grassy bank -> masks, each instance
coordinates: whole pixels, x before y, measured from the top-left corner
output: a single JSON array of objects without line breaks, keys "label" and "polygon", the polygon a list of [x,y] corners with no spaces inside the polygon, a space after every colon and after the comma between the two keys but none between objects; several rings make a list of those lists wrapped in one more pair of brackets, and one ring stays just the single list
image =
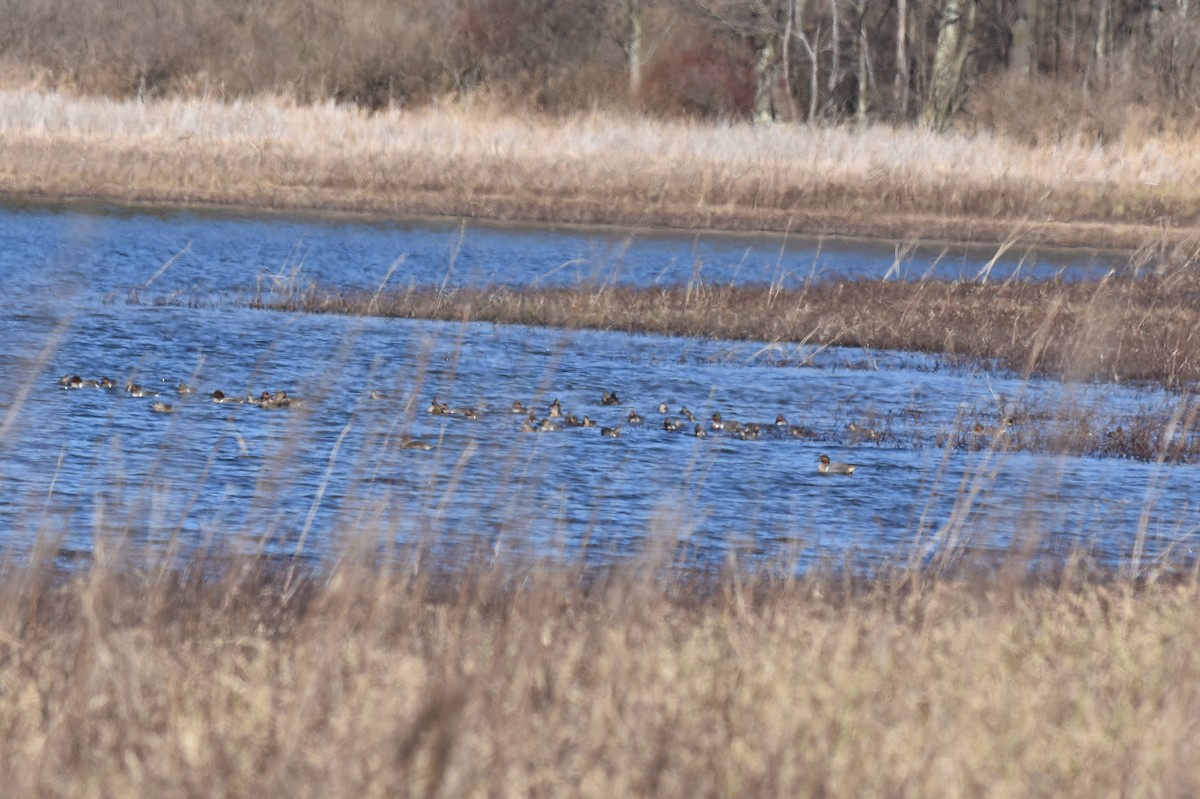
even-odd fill
[{"label": "grassy bank", "polygon": [[635,566],[592,582],[553,568],[504,575],[485,567],[431,581],[425,569],[390,573],[345,562],[330,573],[288,586],[282,573],[240,560],[200,579],[205,568],[137,574],[96,567],[65,579],[36,569],[6,573],[0,598],[0,776],[11,796],[558,796],[1057,795],[1188,795],[1199,788],[1193,763],[1200,709],[1200,590],[1191,578],[1136,585],[1115,579],[1089,580],[1074,572],[1033,580],[1012,575],[959,580],[902,573],[864,585],[824,576],[782,581],[763,574],[694,582],[660,581]]},{"label": "grassy bank", "polygon": [[1158,382],[1173,387],[1200,381],[1200,279],[1189,265],[1195,256],[1185,249],[1182,263],[1154,276],[1111,276],[1101,281],[990,283],[934,280],[912,281],[865,280],[839,283],[818,282],[800,289],[695,284],[671,287],[636,288],[608,285],[596,287],[444,290],[423,287],[373,292],[340,291],[311,287],[283,295],[261,296],[257,302],[277,309],[614,330],[688,336],[939,353],[970,362],[992,362],[1023,375],[1046,374],[1072,379]]},{"label": "grassy bank", "polygon": [[277,209],[315,209],[573,223],[604,223],[696,229],[765,230],[933,239],[1135,248],[1150,240],[1175,242],[1200,228],[1200,150],[1195,139],[1172,135],[1129,137],[1103,147],[1084,137],[1032,145],[985,134],[971,136],[875,126],[864,129],[658,121],[605,111],[558,118],[504,113],[472,103],[372,113],[331,103],[306,106],[269,98],[223,102],[201,99],[120,101],[25,89],[0,90],[0,191],[12,197],[83,198],[152,203],[213,203]]}]

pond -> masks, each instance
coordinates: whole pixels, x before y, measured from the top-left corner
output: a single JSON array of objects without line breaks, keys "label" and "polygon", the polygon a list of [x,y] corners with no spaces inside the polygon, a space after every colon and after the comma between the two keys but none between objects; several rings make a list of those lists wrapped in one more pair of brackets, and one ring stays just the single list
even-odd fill
[{"label": "pond", "polygon": [[[1169,413],[1178,398],[1150,388],[1029,381],[981,369],[951,368],[934,357],[894,353],[488,325],[284,314],[248,308],[250,298],[281,284],[312,281],[331,287],[623,282],[639,285],[703,280],[786,284],[843,276],[1000,276],[1085,278],[1113,268],[1110,259],[1078,253],[995,255],[963,248],[896,251],[895,246],[779,237],[683,236],[638,231],[550,230],[479,225],[87,207],[0,207],[0,401],[4,410],[0,439],[0,544],[11,557],[27,552],[39,535],[61,538],[62,553],[86,555],[119,542],[132,549],[224,547],[324,558],[353,545],[387,550],[417,543],[522,556],[619,560],[654,546],[711,564],[733,557],[800,565],[920,557],[950,546],[998,552],[1014,546],[1055,554],[1081,547],[1107,563],[1191,558],[1200,517],[1192,503],[1196,466],[1004,450],[1001,431],[970,432],[1018,406],[1117,423],[1147,413]],[[517,399],[544,418],[556,398],[566,413],[599,425],[530,434],[510,408]],[[299,402],[282,411],[211,402],[214,389],[241,396],[284,390]],[[710,429],[713,414],[763,426],[757,439]],[[861,465],[852,477],[818,475],[822,453]],[[58,377],[113,378],[118,389],[63,389]],[[130,397],[127,380],[159,392],[173,413],[152,413],[153,397]],[[677,433],[662,429],[685,405],[697,418]],[[426,412],[435,396],[455,410],[475,409],[474,417]],[[620,395],[617,406],[600,403],[605,390]],[[195,395],[177,395],[180,381],[198,387]]]}]

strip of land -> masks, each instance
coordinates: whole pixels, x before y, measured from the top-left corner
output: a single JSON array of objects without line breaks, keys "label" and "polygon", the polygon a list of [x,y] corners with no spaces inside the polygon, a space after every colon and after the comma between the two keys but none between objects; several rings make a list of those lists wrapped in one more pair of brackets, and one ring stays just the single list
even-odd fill
[{"label": "strip of land", "polygon": [[874,236],[907,239],[1023,243],[1133,250],[1149,243],[1174,243],[1200,232],[1200,137],[1163,136],[1101,145],[1082,136],[1035,146],[991,135],[938,134],[916,129],[723,124],[659,120],[602,112],[563,117],[519,116],[472,103],[374,112],[328,103],[305,107],[271,97],[225,102],[199,98],[150,101],[115,100],[30,89],[0,90],[0,192],[11,198],[86,199],[153,204],[221,204],[263,209],[296,209],[574,223]]},{"label": "strip of land", "polygon": [[867,280],[838,283],[815,283],[800,289],[702,284],[645,288],[626,286],[440,289],[427,286],[377,292],[336,290],[312,286],[257,298],[255,304],[281,310],[595,329],[725,339],[936,353],[968,362],[995,364],[1025,376],[1036,374],[1079,380],[1147,381],[1175,388],[1200,381],[1200,278],[1191,269],[1173,268],[1164,273],[1112,275],[1104,280],[1074,283],[1058,281],[1001,283]]}]

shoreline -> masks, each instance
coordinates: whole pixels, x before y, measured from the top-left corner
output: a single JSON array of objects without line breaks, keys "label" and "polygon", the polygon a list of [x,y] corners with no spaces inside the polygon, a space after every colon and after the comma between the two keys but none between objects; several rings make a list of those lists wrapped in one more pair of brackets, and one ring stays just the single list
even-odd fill
[{"label": "shoreline", "polygon": [[996,248],[1010,243],[1043,251],[1071,251],[1128,256],[1153,243],[1176,244],[1200,235],[1200,227],[1173,228],[1080,221],[1046,221],[1034,224],[1017,220],[899,214],[883,217],[873,208],[864,222],[862,213],[850,216],[818,211],[729,208],[690,209],[617,207],[583,200],[554,204],[523,197],[496,197],[465,203],[448,196],[434,194],[401,200],[388,196],[367,197],[334,189],[305,192],[301,197],[283,188],[236,198],[234,187],[212,191],[161,191],[135,185],[126,191],[84,191],[76,186],[32,187],[0,175],[0,201],[6,204],[65,205],[113,205],[132,208],[217,211],[232,214],[296,214],[376,221],[417,221],[452,224],[465,220],[506,226],[553,227],[588,230],[607,229],[668,234],[756,235],[795,236],[802,239],[886,242],[913,240],[921,246]]},{"label": "shoreline", "polygon": [[1148,245],[1172,244],[1200,235],[1200,164],[1188,142],[1166,139],[1096,147],[1083,140],[1036,147],[998,138],[876,126],[864,129],[701,124],[595,113],[566,118],[520,117],[491,110],[452,107],[367,113],[333,104],[302,107],[269,97],[237,103],[198,100],[118,101],[28,90],[0,90],[0,196],[12,201],[105,203],[487,221],[516,224],[600,226],[672,231],[780,234],[969,244],[1135,251]]}]

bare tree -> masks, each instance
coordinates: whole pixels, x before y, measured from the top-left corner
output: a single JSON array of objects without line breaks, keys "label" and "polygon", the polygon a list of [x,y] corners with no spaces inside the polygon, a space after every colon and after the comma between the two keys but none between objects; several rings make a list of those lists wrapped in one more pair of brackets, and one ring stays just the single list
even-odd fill
[{"label": "bare tree", "polygon": [[967,70],[976,13],[976,0],[946,0],[939,25],[932,77],[928,96],[922,115],[922,125],[937,130],[945,129],[954,115],[965,102],[967,94]]}]

